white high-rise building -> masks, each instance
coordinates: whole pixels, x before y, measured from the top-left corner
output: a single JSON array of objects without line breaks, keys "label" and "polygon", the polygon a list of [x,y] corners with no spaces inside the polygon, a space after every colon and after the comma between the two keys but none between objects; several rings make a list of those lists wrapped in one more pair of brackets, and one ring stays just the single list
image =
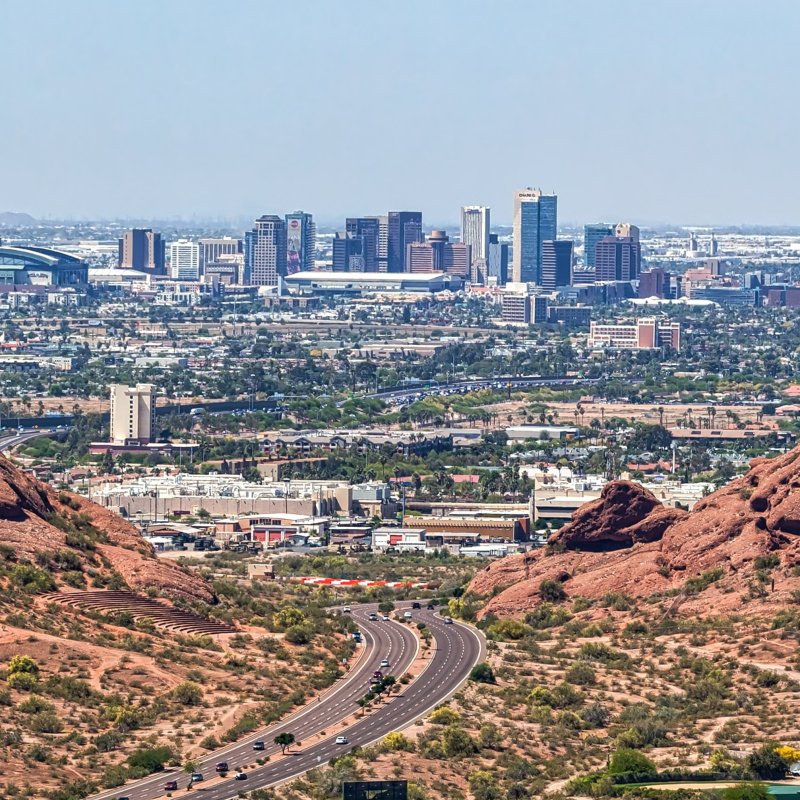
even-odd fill
[{"label": "white high-rise building", "polygon": [[180,240],[169,244],[170,276],[177,280],[196,281],[200,279],[200,248],[197,243],[186,240]]},{"label": "white high-rise building", "polygon": [[473,262],[481,259],[484,263],[488,263],[489,251],[490,216],[490,208],[481,206],[466,206],[461,208],[461,243],[470,245]]},{"label": "white high-rise building", "polygon": [[111,384],[110,389],[110,439],[114,445],[147,444],[152,440],[154,428],[155,396],[156,387],[151,384],[138,384],[134,386]]},{"label": "white high-rise building", "polygon": [[379,227],[378,232],[378,242],[377,253],[378,271],[384,272],[388,271],[388,215],[383,215],[377,217]]}]

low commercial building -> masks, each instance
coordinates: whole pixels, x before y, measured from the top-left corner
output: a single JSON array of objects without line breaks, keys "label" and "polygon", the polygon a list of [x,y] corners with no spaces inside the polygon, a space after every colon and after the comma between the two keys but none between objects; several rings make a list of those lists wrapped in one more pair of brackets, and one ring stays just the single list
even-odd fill
[{"label": "low commercial building", "polygon": [[399,551],[424,552],[426,548],[426,530],[422,528],[378,527],[373,530],[372,537],[372,549],[379,552],[391,549]]},{"label": "low commercial building", "polygon": [[509,441],[516,441],[533,439],[540,440],[567,439],[576,436],[579,428],[572,426],[542,425],[520,425],[507,428],[505,431]]},{"label": "low commercial building", "polygon": [[609,324],[591,321],[588,345],[592,348],[623,349],[653,349],[663,347],[670,347],[676,350],[680,348],[681,340],[681,325],[677,322],[669,322],[653,318],[642,318],[633,323],[627,324]]},{"label": "low commercial building", "polygon": [[309,292],[315,294],[342,295],[395,294],[402,293],[424,295],[434,294],[445,291],[458,291],[463,289],[464,281],[457,275],[440,272],[416,273],[377,273],[363,272],[357,273],[321,271],[317,272],[299,272],[285,277],[286,287],[293,292]]}]

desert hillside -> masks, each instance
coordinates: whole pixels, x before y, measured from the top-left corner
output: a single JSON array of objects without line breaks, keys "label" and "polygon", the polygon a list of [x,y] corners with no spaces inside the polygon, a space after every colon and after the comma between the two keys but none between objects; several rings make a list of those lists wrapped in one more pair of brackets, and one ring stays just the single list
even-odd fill
[{"label": "desert hillside", "polygon": [[127,587],[136,591],[152,590],[160,596],[210,603],[215,601],[214,593],[206,582],[198,576],[172,563],[158,560],[149,544],[142,539],[132,525],[113,513],[77,495],[59,492],[29,476],[0,455],[0,564],[6,563],[5,575],[11,586],[41,582],[41,588],[83,588],[87,586],[120,588]]},{"label": "desert hillside", "polygon": [[546,549],[493,562],[472,580],[470,592],[489,599],[481,615],[521,616],[547,599],[548,592],[593,600],[614,592],[634,597],[674,596],[669,612],[695,614],[735,612],[747,607],[749,613],[769,613],[792,602],[800,583],[800,447],[773,459],[756,459],[746,474],[705,498],[690,512],[664,507],[653,494],[634,483],[619,481],[607,484],[600,499],[581,508],[570,523],[553,535]]}]

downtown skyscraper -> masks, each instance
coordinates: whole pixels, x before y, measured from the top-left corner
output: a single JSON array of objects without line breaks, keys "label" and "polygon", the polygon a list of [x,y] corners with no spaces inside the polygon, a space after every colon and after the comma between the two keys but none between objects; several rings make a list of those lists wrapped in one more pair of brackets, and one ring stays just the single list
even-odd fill
[{"label": "downtown skyscraper", "polygon": [[479,260],[486,264],[489,260],[490,208],[481,206],[463,206],[461,210],[461,242],[471,247],[471,256],[473,263]]},{"label": "downtown skyscraper", "polygon": [[387,271],[396,273],[405,271],[407,246],[412,243],[423,241],[422,224],[422,213],[413,211],[390,211],[388,215],[388,250]]},{"label": "downtown skyscraper", "polygon": [[539,284],[541,280],[542,264],[542,242],[546,240],[555,240],[557,236],[557,195],[544,195],[540,189],[527,188],[516,192],[514,199],[513,238],[513,257],[512,261],[513,281]]},{"label": "downtown skyscraper", "polygon": [[245,279],[250,285],[261,286],[277,286],[279,276],[286,276],[287,247],[285,221],[277,215],[264,215],[256,220],[253,230],[246,233],[245,240]]},{"label": "downtown skyscraper", "polygon": [[297,211],[285,215],[286,245],[286,274],[293,274],[297,272],[313,270],[316,251],[316,227],[311,214],[301,211]]}]

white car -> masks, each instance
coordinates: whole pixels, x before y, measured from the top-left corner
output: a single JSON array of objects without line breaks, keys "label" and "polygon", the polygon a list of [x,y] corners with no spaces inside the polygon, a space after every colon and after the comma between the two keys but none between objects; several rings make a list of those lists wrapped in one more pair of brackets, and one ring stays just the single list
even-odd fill
[{"label": "white car", "polygon": [[342,613],[346,614],[350,614],[351,612],[351,608],[350,606],[346,606],[342,609]]},{"label": "white car", "polygon": [[389,658],[384,658],[381,662],[380,666],[386,668],[390,667],[390,663],[388,659]]},{"label": "white car", "polygon": [[335,740],[335,744],[340,745],[344,745],[348,744],[348,740],[346,736],[342,735],[338,736],[337,736]]},{"label": "white car", "polygon": [[385,614],[382,616],[382,620],[385,621],[390,621],[390,619],[389,615]]}]

